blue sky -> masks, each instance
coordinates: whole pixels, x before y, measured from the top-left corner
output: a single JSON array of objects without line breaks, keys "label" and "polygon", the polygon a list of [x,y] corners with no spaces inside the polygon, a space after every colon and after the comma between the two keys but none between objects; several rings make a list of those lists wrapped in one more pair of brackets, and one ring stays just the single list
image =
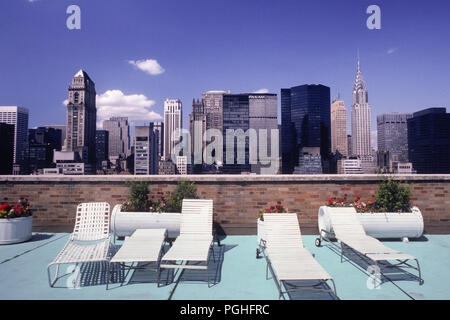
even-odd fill
[{"label": "blue sky", "polygon": [[[448,18],[450,7],[449,1],[409,1],[405,0],[373,1],[358,0],[278,1],[231,0],[227,1],[203,0],[190,1],[110,0],[0,0],[0,105],[18,105],[30,109],[30,127],[65,122],[65,108],[63,104],[71,78],[81,68],[85,69],[96,84],[97,93],[102,97],[100,116],[106,116],[106,111],[122,110],[148,121],[163,114],[163,102],[165,98],[180,98],[184,104],[184,124],[191,109],[192,98],[201,96],[206,90],[230,90],[234,92],[251,92],[262,89],[279,94],[282,87],[319,83],[329,86],[333,98],[339,92],[349,111],[351,104],[351,92],[356,70],[356,55],[359,47],[362,69],[369,91],[369,101],[372,108],[372,130],[376,129],[376,115],[388,112],[413,112],[429,106],[448,106],[450,102],[450,22]],[[366,7],[375,3],[381,7],[381,30],[369,30],[366,26]],[[66,26],[66,9],[71,3],[81,7],[81,30],[68,30]],[[148,74],[129,62],[154,59],[160,67],[159,74]],[[137,108],[144,108],[145,113],[136,112]]]}]

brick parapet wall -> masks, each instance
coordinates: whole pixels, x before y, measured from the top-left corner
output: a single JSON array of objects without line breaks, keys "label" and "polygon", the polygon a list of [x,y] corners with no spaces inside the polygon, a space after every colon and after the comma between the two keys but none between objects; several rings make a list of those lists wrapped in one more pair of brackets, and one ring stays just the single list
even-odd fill
[{"label": "brick parapet wall", "polygon": [[[318,208],[326,203],[329,198],[347,196],[348,200],[358,197],[369,200],[375,194],[380,177],[376,175],[278,175],[274,176],[236,175],[194,175],[190,176],[0,176],[0,202],[7,198],[10,203],[22,197],[29,199],[34,213],[35,224],[73,224],[76,205],[82,202],[103,201],[110,203],[111,207],[128,199],[129,190],[125,182],[131,180],[144,180],[150,182],[150,198],[157,198],[174,189],[178,180],[187,180],[196,182],[199,198],[214,199],[215,221],[226,227],[228,225],[256,225],[257,210],[273,205],[279,200],[291,212],[297,212],[302,226],[314,227],[317,223]],[[412,203],[421,209],[425,223],[425,229],[429,225],[444,224],[450,222],[450,175],[405,175],[394,178],[409,184],[412,194]]]}]

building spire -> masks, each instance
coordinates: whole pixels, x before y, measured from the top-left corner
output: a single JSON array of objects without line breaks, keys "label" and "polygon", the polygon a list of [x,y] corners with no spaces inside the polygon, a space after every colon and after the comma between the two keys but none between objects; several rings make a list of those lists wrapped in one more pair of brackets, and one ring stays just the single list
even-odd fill
[{"label": "building spire", "polygon": [[360,72],[360,62],[359,47],[357,50],[357,71]]}]

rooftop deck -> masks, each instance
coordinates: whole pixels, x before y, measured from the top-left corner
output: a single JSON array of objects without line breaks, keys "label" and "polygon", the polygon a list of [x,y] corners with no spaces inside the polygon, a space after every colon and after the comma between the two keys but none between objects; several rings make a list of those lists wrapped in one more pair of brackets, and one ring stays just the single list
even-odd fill
[{"label": "rooftop deck", "polygon": [[[209,289],[203,272],[189,270],[175,273],[173,281],[157,288],[155,271],[137,270],[128,274],[119,272],[120,281],[115,281],[107,292],[105,284],[105,266],[100,264],[85,265],[81,267],[80,288],[70,289],[67,285],[75,279],[74,274],[62,278],[55,284],[55,288],[49,288],[46,267],[63,247],[68,238],[68,233],[35,233],[30,241],[20,244],[0,246],[0,299],[72,299],[156,299],[160,300],[173,299],[205,300],[214,299],[238,299],[247,300],[278,299],[278,293],[274,281],[265,277],[266,265],[264,258],[256,259],[256,236],[228,236],[221,241],[221,247],[215,246],[217,261],[210,263],[210,278],[215,284]],[[408,269],[402,270],[393,269],[387,278],[382,278],[382,283],[379,289],[368,289],[369,274],[366,270],[368,263],[352,255],[348,255],[342,264],[338,254],[325,245],[319,248],[314,245],[315,235],[303,235],[305,246],[335,280],[337,289],[337,297],[323,292],[303,290],[292,294],[286,298],[296,299],[450,299],[448,287],[450,283],[450,235],[425,235],[420,239],[406,243],[398,241],[386,241],[385,244],[394,249],[416,256],[420,262],[424,284],[420,286],[415,276],[409,273]],[[68,266],[63,266],[62,271],[66,271]]]}]

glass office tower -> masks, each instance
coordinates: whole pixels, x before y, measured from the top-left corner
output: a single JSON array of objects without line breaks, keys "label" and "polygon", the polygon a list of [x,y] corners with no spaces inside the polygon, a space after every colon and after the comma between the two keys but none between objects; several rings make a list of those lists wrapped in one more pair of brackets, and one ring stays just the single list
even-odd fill
[{"label": "glass office tower", "polygon": [[414,169],[420,174],[446,174],[450,173],[450,113],[446,113],[446,108],[430,108],[414,113],[412,118],[407,120],[408,132],[408,150],[409,160],[412,164]]},{"label": "glass office tower", "polygon": [[[290,174],[294,172],[294,168],[299,166],[299,162],[304,164],[309,162],[299,161],[299,157],[302,157],[305,150],[315,150],[320,149],[319,153],[322,159],[323,172],[327,172],[328,165],[323,163],[329,159],[331,151],[330,108],[330,88],[323,85],[304,85],[281,90],[282,158],[282,172],[285,174]],[[309,169],[305,171],[312,172]]]}]

